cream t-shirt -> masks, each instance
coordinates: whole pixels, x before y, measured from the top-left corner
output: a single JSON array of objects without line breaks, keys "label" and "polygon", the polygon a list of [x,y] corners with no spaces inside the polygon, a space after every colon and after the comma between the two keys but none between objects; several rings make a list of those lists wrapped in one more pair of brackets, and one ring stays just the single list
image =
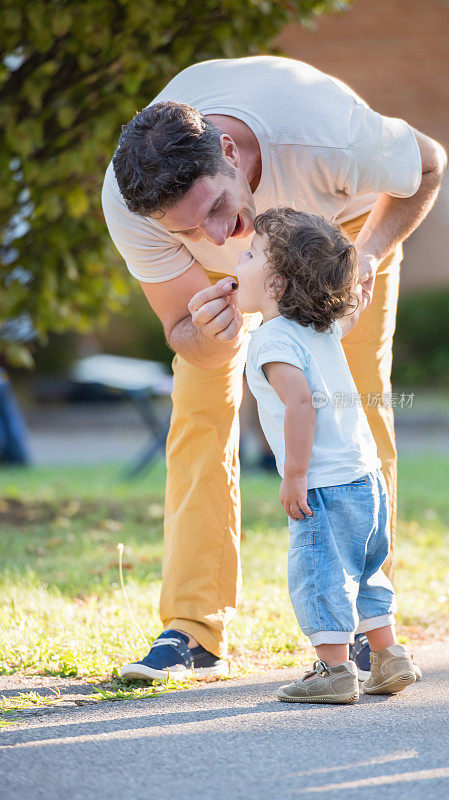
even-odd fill
[{"label": "cream t-shirt", "polygon": [[[387,193],[396,197],[411,197],[420,187],[422,171],[420,152],[411,127],[401,119],[385,117],[374,111],[345,83],[303,62],[275,56],[258,56],[238,59],[220,59],[198,63],[180,72],[149,105],[166,100],[188,103],[204,114],[224,114],[243,120],[254,132],[260,145],[262,164],[261,180],[253,196],[257,213],[276,207],[288,205],[305,212],[321,215],[330,221],[340,223],[356,217],[372,208],[379,193]],[[119,190],[111,161],[106,172],[102,194],[103,210],[111,237],[133,276],[144,282],[161,282],[180,276],[197,260],[205,269],[234,275],[238,254],[248,248],[251,236],[241,239],[229,239],[220,247],[204,239],[193,243],[181,235],[168,233],[157,220],[130,213]]]}]

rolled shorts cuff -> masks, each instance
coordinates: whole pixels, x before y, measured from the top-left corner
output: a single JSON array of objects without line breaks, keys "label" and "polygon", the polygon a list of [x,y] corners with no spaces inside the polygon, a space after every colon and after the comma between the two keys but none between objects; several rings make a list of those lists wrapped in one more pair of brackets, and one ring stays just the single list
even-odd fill
[{"label": "rolled shorts cuff", "polygon": [[348,644],[354,642],[354,632],[342,631],[334,631],[320,631],[307,635],[311,643],[314,647],[324,644]]},{"label": "rolled shorts cuff", "polygon": [[395,620],[395,615],[392,613],[387,613],[387,614],[370,618],[365,619],[360,621],[356,631],[356,633],[363,633],[393,624]]}]

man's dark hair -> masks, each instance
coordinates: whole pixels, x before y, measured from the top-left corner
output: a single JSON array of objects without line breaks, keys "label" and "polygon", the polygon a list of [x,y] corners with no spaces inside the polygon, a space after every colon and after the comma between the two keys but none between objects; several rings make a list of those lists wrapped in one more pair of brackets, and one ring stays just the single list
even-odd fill
[{"label": "man's dark hair", "polygon": [[113,160],[113,165],[119,188],[130,211],[144,216],[162,214],[164,210],[174,206],[192,187],[195,181],[202,176],[212,176],[220,172],[233,176],[236,170],[224,160],[220,138],[223,133],[197,110],[183,103],[171,102],[160,102],[142,110],[123,128]]},{"label": "man's dark hair", "polygon": [[275,296],[280,314],[305,326],[312,326],[318,333],[327,330],[332,322],[357,307],[358,302],[354,295],[354,280],[357,269],[357,251],[341,227],[326,220],[320,216],[297,211],[291,208],[284,207],[266,211],[255,218],[254,225],[255,232],[260,235],[267,234],[268,246],[265,252],[269,273],[268,278],[275,276]]}]

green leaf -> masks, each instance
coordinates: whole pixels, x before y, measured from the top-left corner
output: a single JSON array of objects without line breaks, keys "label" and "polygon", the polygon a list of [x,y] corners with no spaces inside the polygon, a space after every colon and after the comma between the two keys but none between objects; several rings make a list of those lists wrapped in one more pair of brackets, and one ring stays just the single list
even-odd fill
[{"label": "green leaf", "polygon": [[65,129],[70,127],[73,123],[75,119],[76,115],[76,110],[68,106],[64,106],[58,110],[57,115],[57,120],[60,126]]},{"label": "green leaf", "polygon": [[72,22],[72,15],[66,7],[65,9],[57,10],[52,19],[52,30],[56,37],[61,37],[65,35],[69,30],[71,26]]},{"label": "green leaf", "polygon": [[66,199],[68,210],[71,217],[78,219],[85,214],[89,206],[89,199],[87,195],[81,187],[77,187],[70,191]]}]

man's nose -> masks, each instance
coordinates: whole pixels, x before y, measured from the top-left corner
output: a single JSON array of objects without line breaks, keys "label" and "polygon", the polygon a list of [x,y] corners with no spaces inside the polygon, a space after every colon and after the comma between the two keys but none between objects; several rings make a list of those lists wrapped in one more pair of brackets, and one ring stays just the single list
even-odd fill
[{"label": "man's nose", "polygon": [[205,235],[208,240],[217,245],[220,246],[224,244],[226,240],[227,236],[227,226],[226,222],[219,223],[217,222],[215,223],[206,225],[204,229]]}]

